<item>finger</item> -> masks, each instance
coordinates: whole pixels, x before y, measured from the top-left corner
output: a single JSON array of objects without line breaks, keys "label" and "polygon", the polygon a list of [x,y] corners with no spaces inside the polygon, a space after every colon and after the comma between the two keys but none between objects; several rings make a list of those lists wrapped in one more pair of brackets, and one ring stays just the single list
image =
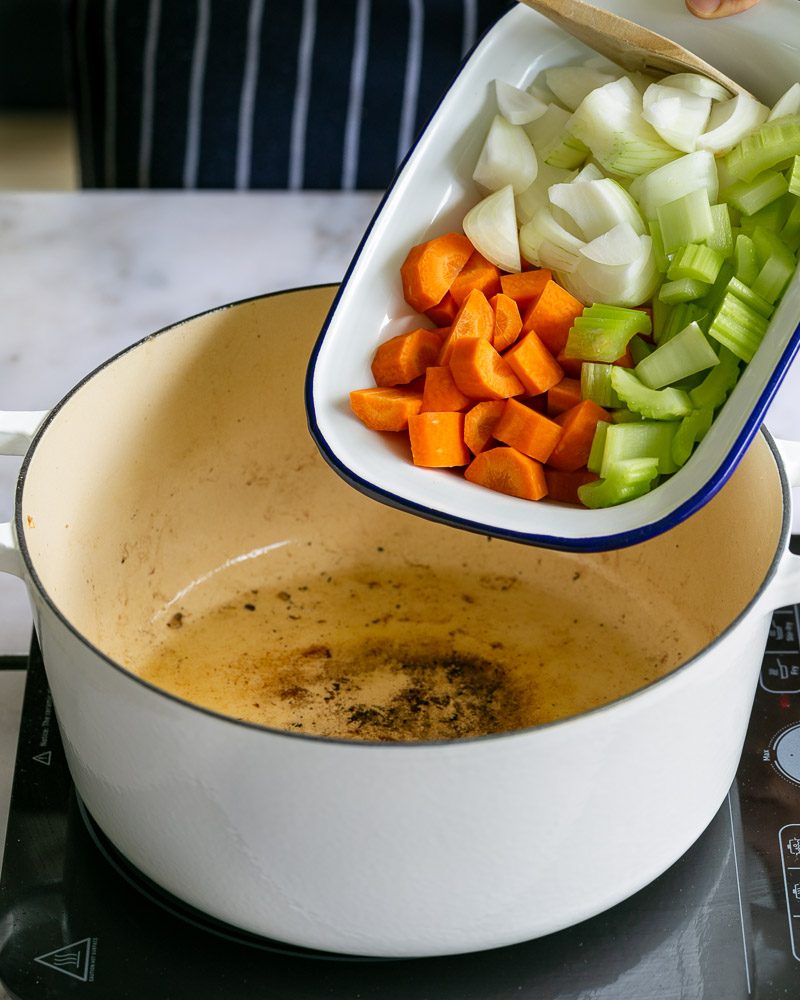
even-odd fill
[{"label": "finger", "polygon": [[760,0],[685,0],[688,10],[698,17],[706,19],[714,19],[729,16],[746,10],[756,5]]}]

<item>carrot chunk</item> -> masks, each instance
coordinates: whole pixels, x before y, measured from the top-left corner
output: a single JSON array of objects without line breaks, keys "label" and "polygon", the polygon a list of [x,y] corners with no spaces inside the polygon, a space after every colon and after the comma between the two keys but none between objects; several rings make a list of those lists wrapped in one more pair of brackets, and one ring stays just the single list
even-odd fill
[{"label": "carrot chunk", "polygon": [[534,331],[530,331],[505,352],[503,356],[522,383],[526,392],[532,396],[545,392],[560,382],[563,377],[563,370],[544,343]]},{"label": "carrot chunk", "polygon": [[556,417],[554,421],[562,427],[561,437],[549,457],[548,464],[553,468],[561,470],[575,470],[585,466],[588,459],[597,423],[602,420],[608,421],[610,417],[606,410],[590,400],[582,400],[581,402]]},{"label": "carrot chunk", "polygon": [[408,426],[413,461],[415,465],[433,468],[450,467],[467,465],[472,458],[463,440],[464,417],[463,413],[453,411],[420,413],[410,416]]},{"label": "carrot chunk", "polygon": [[526,310],[539,298],[547,283],[552,277],[552,272],[546,268],[542,268],[522,272],[502,275],[500,280],[503,293],[515,300],[521,310]]},{"label": "carrot chunk", "polygon": [[538,500],[547,495],[547,487],[542,464],[511,447],[498,447],[479,453],[468,466],[464,472],[465,478],[472,482],[496,491],[530,500]]},{"label": "carrot chunk", "polygon": [[450,359],[450,367],[456,384],[461,391],[471,398],[482,400],[492,399],[496,400],[522,394],[525,388],[508,363],[491,345],[488,340],[480,338],[465,338],[455,342]]},{"label": "carrot chunk", "polygon": [[549,416],[555,416],[567,410],[581,401],[581,384],[579,379],[565,376],[561,381],[552,387],[547,393],[547,412]]},{"label": "carrot chunk", "polygon": [[581,372],[583,361],[577,358],[566,357],[563,350],[555,357],[566,377],[567,376],[580,380]]},{"label": "carrot chunk", "polygon": [[426,372],[422,400],[421,412],[461,411],[467,408],[473,401],[458,388],[453,378],[451,370],[448,366],[429,366]]},{"label": "carrot chunk", "polygon": [[494,429],[505,407],[505,400],[487,400],[476,403],[465,415],[464,430],[464,440],[470,450],[475,454],[481,453],[492,438]]},{"label": "carrot chunk", "polygon": [[452,323],[457,313],[459,306],[452,294],[448,291],[444,296],[440,302],[425,311],[425,315],[438,327],[449,327]]},{"label": "carrot chunk", "polygon": [[490,262],[477,251],[475,251],[455,278],[450,288],[450,293],[459,306],[473,289],[479,289],[488,299],[499,292],[501,280],[499,268]]},{"label": "carrot chunk", "polygon": [[557,423],[514,399],[510,399],[506,402],[503,412],[494,429],[493,435],[496,439],[541,462],[547,462],[563,432]]},{"label": "carrot chunk", "polygon": [[485,295],[478,289],[473,289],[467,296],[460,307],[452,324],[450,331],[441,349],[438,364],[443,365],[448,363],[455,343],[463,338],[483,338],[490,342],[494,328],[494,312]]},{"label": "carrot chunk", "polygon": [[459,233],[447,233],[412,247],[400,269],[403,292],[406,302],[418,311],[423,312],[440,302],[447,292],[456,276],[473,253],[473,247],[466,237]]},{"label": "carrot chunk", "polygon": [[405,384],[422,375],[429,366],[436,363],[442,344],[441,337],[433,331],[420,328],[409,333],[398,335],[383,343],[378,347],[372,362],[371,369],[376,385],[384,387]]},{"label": "carrot chunk", "polygon": [[407,429],[409,417],[419,412],[422,401],[422,393],[405,387],[397,388],[372,387],[351,391],[349,396],[351,408],[356,416],[370,429],[382,431],[399,431]]},{"label": "carrot chunk", "polygon": [[558,355],[565,346],[570,328],[576,318],[582,314],[585,305],[550,278],[539,296],[525,313],[523,320],[523,333],[534,330],[549,349],[554,356]]},{"label": "carrot chunk", "polygon": [[518,306],[514,299],[502,293],[498,293],[490,299],[490,304],[494,312],[494,325],[492,337],[492,344],[498,352],[502,352],[513,344],[519,336],[522,326],[522,322]]},{"label": "carrot chunk", "polygon": [[598,475],[584,468],[573,470],[562,470],[550,468],[545,468],[544,472],[548,490],[548,495],[551,500],[571,504],[581,504],[578,492],[578,487],[598,479]]}]

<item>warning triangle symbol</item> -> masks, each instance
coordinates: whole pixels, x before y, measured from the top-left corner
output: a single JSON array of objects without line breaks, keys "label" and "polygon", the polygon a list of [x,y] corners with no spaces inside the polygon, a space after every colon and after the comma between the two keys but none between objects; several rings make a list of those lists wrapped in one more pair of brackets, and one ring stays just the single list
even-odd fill
[{"label": "warning triangle symbol", "polygon": [[44,765],[48,766],[51,764],[52,754],[52,750],[47,750],[34,756],[33,760]]},{"label": "warning triangle symbol", "polygon": [[45,954],[35,957],[34,961],[38,963],[84,982],[88,981],[91,945],[92,938],[88,937]]}]

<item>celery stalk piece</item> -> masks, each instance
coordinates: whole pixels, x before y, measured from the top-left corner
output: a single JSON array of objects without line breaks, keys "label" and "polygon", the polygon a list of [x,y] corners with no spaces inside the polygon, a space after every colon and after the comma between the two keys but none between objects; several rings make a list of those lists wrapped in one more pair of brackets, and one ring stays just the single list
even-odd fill
[{"label": "celery stalk piece", "polygon": [[724,297],[708,331],[708,335],[730,350],[739,358],[747,363],[752,359],[765,334],[769,321],[739,299],[733,292],[729,292]]},{"label": "celery stalk piece", "polygon": [[724,403],[729,393],[737,383],[740,369],[740,363],[738,357],[725,347],[721,347],[719,354],[719,364],[710,370],[701,384],[688,392],[693,407],[697,409],[717,409]]},{"label": "celery stalk piece", "polygon": [[719,181],[716,159],[711,152],[698,150],[687,154],[661,167],[635,178],[631,183],[629,190],[631,195],[637,202],[643,216],[647,221],[657,219],[658,208],[698,189],[706,190],[711,203],[717,202]]},{"label": "celery stalk piece", "polygon": [[699,244],[687,244],[676,253],[667,272],[667,276],[670,281],[689,279],[711,284],[716,280],[723,262],[723,256],[707,245]]},{"label": "celery stalk piece", "polygon": [[672,457],[677,467],[683,466],[692,453],[696,444],[703,438],[710,428],[713,418],[713,409],[708,407],[693,410],[679,424],[672,440]]},{"label": "celery stalk piece", "polygon": [[787,173],[788,190],[792,195],[800,197],[800,155],[794,155],[791,166]]},{"label": "celery stalk piece", "polygon": [[639,335],[635,335],[629,342],[628,349],[635,366],[642,360],[653,352],[653,345],[649,343]]},{"label": "celery stalk piece", "polygon": [[651,489],[658,477],[658,459],[653,457],[629,459],[619,462],[610,469],[608,477],[584,485],[578,488],[579,499],[587,508],[598,508],[613,506],[645,494]]},{"label": "celery stalk piece", "polygon": [[788,248],[796,253],[800,250],[800,197],[794,199],[794,203],[784,226],[781,230],[779,235]]},{"label": "celery stalk piece", "polygon": [[636,375],[644,385],[651,389],[660,389],[686,377],[718,365],[719,359],[714,349],[708,341],[697,323],[693,322],[637,364],[635,370]]},{"label": "celery stalk piece", "polygon": [[725,203],[711,205],[711,211],[714,230],[705,240],[706,246],[715,251],[723,259],[730,257],[734,251],[734,241],[729,208]]},{"label": "celery stalk piece", "polygon": [[749,135],[744,137],[725,157],[726,166],[734,176],[747,182],[751,181],[760,173],[775,166],[790,157],[800,153],[800,116],[795,115],[766,122]]},{"label": "celery stalk piece", "polygon": [[787,192],[751,215],[742,215],[740,221],[740,230],[747,235],[752,235],[759,228],[778,234],[788,218],[793,197]]},{"label": "celery stalk piece", "polygon": [[728,290],[761,315],[768,319],[771,317],[775,307],[771,302],[754,292],[751,287],[733,277],[728,284]]},{"label": "celery stalk piece", "polygon": [[760,269],[760,265],[753,240],[747,235],[741,233],[736,237],[734,255],[736,279],[748,286],[754,281]]},{"label": "celery stalk piece", "polygon": [[597,422],[587,463],[587,469],[599,475],[602,462],[605,445],[606,434],[610,425],[608,421],[599,421]]},{"label": "celery stalk piece", "polygon": [[623,404],[611,385],[611,371],[613,367],[611,364],[584,361],[581,367],[581,395],[583,399],[588,399],[605,408],[616,408]]},{"label": "celery stalk piece", "polygon": [[738,210],[743,214],[749,216],[764,208],[785,194],[789,188],[788,180],[784,175],[775,170],[768,170],[758,175],[753,181],[738,181],[729,187],[720,192],[720,198]]},{"label": "celery stalk piece", "polygon": [[671,311],[665,325],[656,341],[658,347],[666,343],[691,323],[695,322],[705,331],[710,324],[711,318],[710,311],[707,306],[696,301],[681,302],[669,307]]},{"label": "celery stalk piece", "polygon": [[641,422],[647,418],[625,407],[611,411],[611,422],[615,424],[622,423]]},{"label": "celery stalk piece", "polygon": [[566,357],[580,358],[585,361],[611,363],[619,359],[625,352],[628,342],[636,333],[650,333],[651,323],[648,314],[640,310],[598,304],[585,308],[581,316],[576,318],[569,332],[564,351]]},{"label": "celery stalk piece", "polygon": [[648,221],[648,228],[652,241],[652,246],[657,270],[661,273],[667,273],[671,261],[664,250],[660,226],[656,218]]},{"label": "celery stalk piece", "polygon": [[680,423],[676,421],[646,421],[615,424],[608,427],[606,434],[602,461],[599,474],[602,479],[607,478],[614,465],[623,460],[652,457],[657,458],[659,474],[666,475],[676,472],[677,466],[672,457],[672,446],[674,435]]},{"label": "celery stalk piece", "polygon": [[620,367],[615,367],[611,377],[613,387],[628,408],[650,419],[663,420],[673,420],[687,415],[692,409],[690,398],[686,392],[670,387],[658,390],[646,387],[633,372]]},{"label": "celery stalk piece", "polygon": [[752,284],[752,292],[771,303],[776,303],[789,283],[796,266],[776,257],[771,257],[764,264]]},{"label": "celery stalk piece", "polygon": [[684,277],[680,279],[666,282],[661,286],[658,297],[661,301],[671,305],[692,301],[702,297],[709,288],[711,283]]},{"label": "celery stalk piece", "polygon": [[653,340],[658,343],[662,340],[665,329],[669,323],[671,314],[673,307],[663,302],[656,296],[652,303],[652,324],[653,328],[652,333]]},{"label": "celery stalk piece", "polygon": [[713,233],[713,219],[707,191],[703,189],[698,189],[658,208],[657,216],[662,235],[664,249],[667,254],[674,252],[685,244],[702,242]]}]

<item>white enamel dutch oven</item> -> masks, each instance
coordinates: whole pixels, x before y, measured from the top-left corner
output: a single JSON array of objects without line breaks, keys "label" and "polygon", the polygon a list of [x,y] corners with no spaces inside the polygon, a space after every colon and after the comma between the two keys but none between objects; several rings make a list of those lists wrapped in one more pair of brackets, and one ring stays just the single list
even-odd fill
[{"label": "white enamel dutch oven", "polygon": [[[5,451],[26,452],[17,488],[14,521],[3,528],[0,565],[26,582],[73,781],[92,818],[129,861],[171,894],[223,921],[269,938],[336,952],[377,956],[423,956],[487,949],[547,934],[596,914],[645,886],[681,856],[711,821],[735,776],[773,608],[800,600],[800,559],[790,554],[790,482],[800,482],[800,464],[793,448],[782,456],[765,433],[758,436],[730,481],[705,508],[665,535],[622,551],[586,554],[540,550],[438,525],[369,500],[343,483],[320,457],[306,429],[302,393],[306,361],[334,294],[328,287],[241,302],[168,328],[120,354],[80,384],[47,415],[5,415]],[[592,640],[601,659],[603,635],[619,629],[636,638],[643,658],[654,662],[678,643],[685,654],[667,676],[585,714],[511,733],[439,743],[358,743],[260,728],[190,704],[137,678],[136,665],[165,627],[165,610],[190,616],[249,587],[314,572],[334,574],[371,560],[377,572],[421,560],[462,574],[465,587],[491,565],[571,596],[556,630],[589,627],[574,608],[588,608],[599,622]],[[574,682],[596,666],[588,659],[575,665]],[[530,604],[518,613],[533,622],[538,608]]]}]

